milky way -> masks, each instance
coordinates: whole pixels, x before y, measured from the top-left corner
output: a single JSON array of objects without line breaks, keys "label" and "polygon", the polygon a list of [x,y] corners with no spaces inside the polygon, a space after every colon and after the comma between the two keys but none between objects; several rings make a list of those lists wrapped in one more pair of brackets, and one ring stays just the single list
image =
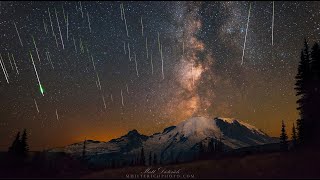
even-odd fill
[{"label": "milky way", "polygon": [[[0,77],[0,138],[0,148],[5,150],[17,131],[26,128],[30,134],[31,149],[39,149],[63,145],[87,138],[106,141],[124,134],[129,130],[136,129],[143,134],[150,134],[160,131],[165,127],[176,124],[192,116],[214,116],[234,117],[254,125],[273,136],[278,136],[282,118],[290,127],[297,118],[294,90],[294,78],[304,37],[311,43],[319,39],[320,25],[319,2],[276,2],[273,15],[273,2],[106,2],[1,2],[0,10],[1,22],[0,47],[2,71]],[[242,66],[241,59],[250,3],[251,7],[250,20]],[[39,90],[43,84],[44,97]],[[33,54],[34,65],[29,55]],[[38,80],[35,74],[35,68],[39,76]]]}]

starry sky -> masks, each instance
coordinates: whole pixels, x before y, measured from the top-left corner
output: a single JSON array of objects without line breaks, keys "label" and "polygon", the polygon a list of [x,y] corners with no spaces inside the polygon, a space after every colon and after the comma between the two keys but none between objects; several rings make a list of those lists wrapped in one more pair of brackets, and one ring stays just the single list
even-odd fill
[{"label": "starry sky", "polygon": [[[36,150],[65,145],[86,139],[106,141],[120,136],[133,129],[147,135],[162,131],[166,126],[174,125],[193,116],[224,117],[232,117],[251,124],[272,136],[280,135],[281,120],[285,120],[289,132],[298,115],[294,87],[296,73],[304,38],[311,43],[319,40],[320,26],[320,2],[274,2],[274,10],[272,1],[258,2],[218,2],[100,2],[96,1],[44,2],[9,2],[1,2],[0,11],[0,51],[3,64],[0,75],[0,149],[6,150],[17,132],[26,127],[29,133],[30,148]],[[35,68],[44,91],[43,95],[40,90]],[[242,59],[246,30],[247,34],[242,65]],[[272,46],[272,21],[274,12],[273,41]],[[247,30],[248,15],[250,3],[250,17]]]}]

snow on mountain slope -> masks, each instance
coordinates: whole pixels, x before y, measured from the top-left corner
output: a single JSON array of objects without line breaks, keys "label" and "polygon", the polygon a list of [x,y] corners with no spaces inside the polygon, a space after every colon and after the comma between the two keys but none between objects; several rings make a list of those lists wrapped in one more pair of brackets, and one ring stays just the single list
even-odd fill
[{"label": "snow on mountain slope", "polygon": [[[142,147],[144,147],[147,162],[150,154],[156,154],[159,159],[164,163],[177,159],[187,160],[193,158],[198,151],[200,142],[206,144],[210,140],[217,142],[219,139],[223,143],[226,150],[275,142],[274,139],[270,137],[258,129],[248,124],[232,118],[222,118],[218,117],[214,119],[202,117],[193,117],[180,123],[176,126],[171,126],[164,129],[163,132],[154,134],[150,136],[141,135],[135,130],[130,131],[128,134],[116,139],[107,142],[91,141],[87,141],[86,146],[86,155],[91,156],[91,160],[97,161],[101,161],[101,159],[114,159],[115,156],[120,159],[134,158],[139,154]],[[83,142],[70,145],[63,148],[57,148],[50,151],[63,151],[70,154],[77,155],[82,155]]]},{"label": "snow on mountain slope", "polygon": [[221,138],[222,143],[226,146],[227,149],[234,149],[273,142],[273,139],[254,127],[245,123],[229,118],[216,118],[212,119],[201,117],[194,117],[180,123],[176,127],[162,133],[151,136],[144,144],[147,153],[150,152],[156,153],[165,161],[176,158],[182,159],[191,158],[198,151],[197,147],[200,141],[206,143],[210,138],[216,141]]}]

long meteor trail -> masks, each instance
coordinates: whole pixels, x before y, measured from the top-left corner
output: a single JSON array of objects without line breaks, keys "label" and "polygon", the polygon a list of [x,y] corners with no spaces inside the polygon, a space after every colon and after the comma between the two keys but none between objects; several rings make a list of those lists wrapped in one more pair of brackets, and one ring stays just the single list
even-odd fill
[{"label": "long meteor trail", "polygon": [[66,29],[67,33],[67,39],[68,41],[69,33],[69,21],[68,14],[67,12],[66,21],[66,27],[67,31]]},{"label": "long meteor trail", "polygon": [[106,105],[104,96],[102,94],[103,105],[104,103],[104,107],[106,110]]},{"label": "long meteor trail", "polygon": [[138,67],[136,57],[136,53],[134,53],[135,58],[134,58],[136,67],[136,71],[138,78],[139,76]]},{"label": "long meteor trail", "polygon": [[13,22],[18,36],[21,46],[23,46],[22,39],[21,41],[20,34],[19,33],[15,22]]},{"label": "long meteor trail", "polygon": [[50,12],[50,10],[48,7],[48,13],[51,27],[52,32],[56,42],[57,47],[58,49],[58,43],[53,27],[53,25]]},{"label": "long meteor trail", "polygon": [[123,43],[124,47],[124,54],[126,54],[126,46],[125,42],[123,42],[124,44]]},{"label": "long meteor trail", "polygon": [[60,37],[62,44],[64,50],[64,44],[61,31],[59,22],[57,12],[55,7],[55,13],[57,22],[60,35]]},{"label": "long meteor trail", "polygon": [[44,19],[43,20],[44,28],[46,35],[48,33],[48,29]]},{"label": "long meteor trail", "polygon": [[10,55],[12,55],[12,59],[14,63],[17,74],[19,75],[19,72],[16,64],[15,59],[13,54]]},{"label": "long meteor trail", "polygon": [[99,77],[97,71],[96,73],[98,85],[98,87],[100,90],[101,92],[102,87],[101,89],[101,85]]},{"label": "long meteor trail", "polygon": [[38,74],[35,64],[33,58],[31,51],[29,51],[32,62],[35,72],[37,78],[40,91],[43,96],[44,96],[44,90],[41,84]]},{"label": "long meteor trail", "polygon": [[11,61],[10,53],[9,52],[7,53],[10,64],[12,71],[14,71],[13,65]]},{"label": "long meteor trail", "polygon": [[161,47],[160,51],[161,55],[162,69],[162,77],[164,80],[164,67],[163,58],[162,49],[162,45],[161,43]]},{"label": "long meteor trail", "polygon": [[146,36],[146,53],[147,59],[149,55],[148,54],[148,41]]},{"label": "long meteor trail", "polygon": [[151,61],[151,66],[152,74],[153,76],[153,70],[154,72],[153,65],[152,54],[152,50],[151,53],[150,57]]},{"label": "long meteor trail", "polygon": [[41,65],[41,60],[39,54],[38,49],[36,45],[36,43],[33,35],[32,37],[33,43],[35,47],[38,59]]},{"label": "long meteor trail", "polygon": [[273,43],[274,39],[274,0],[273,2],[273,10],[272,23],[272,47],[273,45],[274,41]]},{"label": "long meteor trail", "polygon": [[73,39],[73,41],[76,54],[77,52],[76,44],[75,40],[74,35],[72,35]]},{"label": "long meteor trail", "polygon": [[90,33],[91,33],[91,26],[89,14],[87,11],[87,15],[88,25]]},{"label": "long meteor trail", "polygon": [[124,8],[122,3],[122,8],[123,14],[125,25],[127,36],[128,37],[129,37],[128,30],[127,23],[125,15],[125,13]]},{"label": "long meteor trail", "polygon": [[121,17],[121,20],[123,20],[123,13],[122,8],[122,4],[120,4]]},{"label": "long meteor trail", "polygon": [[243,48],[242,60],[241,65],[243,64],[243,60],[244,56],[246,43],[247,35],[248,27],[250,18],[251,6],[251,2],[250,5],[248,15],[247,25],[246,30],[244,43]]},{"label": "long meteor trail", "polygon": [[121,98],[122,106],[124,106],[124,103],[122,90],[121,88]]},{"label": "long meteor trail", "polygon": [[3,62],[3,59],[1,53],[0,54],[0,63],[5,77],[8,84],[9,84],[9,81],[6,73],[5,66]]},{"label": "long meteor trail", "polygon": [[128,51],[129,61],[131,61],[131,56],[129,42],[128,44]]},{"label": "long meteor trail", "polygon": [[79,2],[80,4],[80,9],[82,17],[83,19],[83,12],[82,8],[81,1]]},{"label": "long meteor trail", "polygon": [[144,36],[144,30],[143,32],[144,28],[142,18],[141,16],[141,24],[142,36]]},{"label": "long meteor trail", "polygon": [[8,77],[9,79],[9,77],[5,64],[1,54],[0,54],[2,62],[7,79]]},{"label": "long meteor trail", "polygon": [[159,53],[161,53],[160,39],[160,36],[158,31],[158,41]]}]

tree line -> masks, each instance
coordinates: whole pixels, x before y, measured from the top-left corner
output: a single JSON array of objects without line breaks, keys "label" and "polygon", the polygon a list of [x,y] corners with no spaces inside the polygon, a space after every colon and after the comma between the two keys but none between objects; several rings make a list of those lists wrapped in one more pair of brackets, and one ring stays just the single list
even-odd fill
[{"label": "tree line", "polygon": [[[304,42],[304,46],[301,52],[297,75],[295,77],[296,81],[295,86],[296,95],[298,98],[297,102],[299,114],[300,118],[296,121],[297,127],[293,126],[292,133],[292,142],[293,146],[320,146],[319,136],[318,134],[320,131],[320,117],[318,111],[320,107],[320,48],[317,42],[310,48],[306,39]],[[287,135],[286,135],[284,122],[282,122],[282,126],[280,138],[281,145],[284,150],[288,149]]]},{"label": "tree line", "polygon": [[29,149],[29,147],[27,141],[27,132],[25,128],[21,137],[20,136],[20,131],[18,132],[11,146],[10,146],[8,151],[10,155],[12,155],[18,157],[23,157],[21,158],[27,157]]}]

